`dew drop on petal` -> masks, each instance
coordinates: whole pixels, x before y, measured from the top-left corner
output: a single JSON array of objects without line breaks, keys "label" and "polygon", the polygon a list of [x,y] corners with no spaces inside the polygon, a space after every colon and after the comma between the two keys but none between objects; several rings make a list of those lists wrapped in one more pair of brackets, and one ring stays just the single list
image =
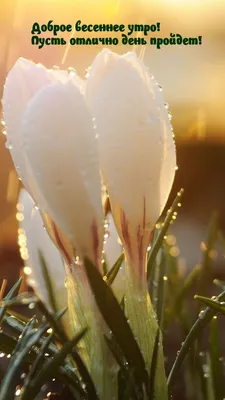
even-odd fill
[{"label": "dew drop on petal", "polygon": [[5,146],[8,150],[12,150],[13,148],[12,143],[9,141],[8,140],[5,144]]}]

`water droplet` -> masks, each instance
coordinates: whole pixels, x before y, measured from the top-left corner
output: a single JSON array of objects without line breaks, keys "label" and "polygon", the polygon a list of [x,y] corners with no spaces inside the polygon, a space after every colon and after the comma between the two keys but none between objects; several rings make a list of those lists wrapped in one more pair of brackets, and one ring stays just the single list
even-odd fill
[{"label": "water droplet", "polygon": [[7,134],[6,130],[4,128],[2,131],[2,134],[6,136]]},{"label": "water droplet", "polygon": [[158,84],[159,91],[162,92],[163,90],[163,88],[159,85]]},{"label": "water droplet", "polygon": [[199,353],[200,358],[201,357],[204,357],[205,353],[203,351]]},{"label": "water droplet", "polygon": [[208,364],[205,364],[202,366],[204,373],[209,373],[209,368]]},{"label": "water droplet", "polygon": [[30,309],[34,309],[35,307],[35,303],[30,303],[28,307]]},{"label": "water droplet", "polygon": [[168,110],[169,106],[168,103],[164,103],[165,108]]},{"label": "water droplet", "polygon": [[23,379],[27,376],[26,375],[24,372],[21,376],[21,379]]},{"label": "water droplet", "polygon": [[0,353],[0,358],[4,358],[5,357],[5,353]]},{"label": "water droplet", "polygon": [[168,117],[171,122],[172,118],[172,115],[169,111],[168,116]]},{"label": "water droplet", "polygon": [[95,139],[99,139],[99,134],[96,134],[95,137]]},{"label": "water droplet", "polygon": [[203,318],[205,314],[205,310],[201,310],[198,316],[201,320]]},{"label": "water droplet", "polygon": [[5,143],[5,147],[9,150],[12,150],[13,148],[13,147],[10,141],[8,141]]},{"label": "water droplet", "polygon": [[1,120],[1,124],[4,128],[5,126],[6,125],[4,120],[2,118]]},{"label": "water droplet", "polygon": [[20,396],[21,392],[21,390],[19,387],[15,392],[15,396]]}]

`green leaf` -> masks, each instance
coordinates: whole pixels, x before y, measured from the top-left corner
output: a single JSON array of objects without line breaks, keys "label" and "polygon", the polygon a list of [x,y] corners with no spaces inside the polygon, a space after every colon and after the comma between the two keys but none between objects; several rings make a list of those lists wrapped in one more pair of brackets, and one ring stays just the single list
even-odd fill
[{"label": "green leaf", "polygon": [[[221,310],[213,310],[208,307],[203,311],[201,311],[198,318],[192,327],[187,336],[181,347],[180,351],[179,351],[171,370],[167,382],[170,391],[175,382],[178,372],[184,360],[188,354],[189,350],[193,345],[198,337],[199,337],[203,330],[209,323],[212,319],[215,314],[215,312],[219,312]],[[225,299],[225,290],[217,298],[218,301]]]},{"label": "green leaf", "polygon": [[[21,285],[22,281],[22,276],[15,284],[8,293],[4,299],[5,300],[9,300],[13,298],[15,296],[19,289]],[[3,306],[0,310],[0,325],[2,321],[5,314],[7,310],[7,306]]]},{"label": "green leaf", "polygon": [[124,260],[124,254],[122,253],[113,266],[106,275],[105,275],[103,279],[109,284],[111,285],[114,281],[117,275]]},{"label": "green leaf", "polygon": [[151,365],[150,370],[150,374],[148,388],[148,392],[149,396],[148,399],[150,400],[154,400],[155,398],[154,387],[155,389],[155,379],[157,367],[158,355],[158,350],[160,343],[160,330],[158,329],[155,340],[153,352],[152,357]]},{"label": "green leaf", "polygon": [[96,267],[86,258],[84,262],[85,267],[88,279],[96,300],[99,309],[108,326],[112,332],[127,361],[134,370],[143,383],[147,383],[147,372],[145,368],[144,360],[138,345],[135,339],[132,331],[128,323],[119,303],[110,288],[103,279]]},{"label": "green leaf", "polygon": [[163,223],[162,227],[158,236],[156,240],[153,244],[149,254],[147,272],[147,279],[149,279],[151,268],[155,260],[159,250],[162,245],[164,238],[171,223],[173,215],[177,208],[179,203],[180,203],[184,190],[182,188],[178,193],[173,203],[171,208],[168,210],[167,215]]}]

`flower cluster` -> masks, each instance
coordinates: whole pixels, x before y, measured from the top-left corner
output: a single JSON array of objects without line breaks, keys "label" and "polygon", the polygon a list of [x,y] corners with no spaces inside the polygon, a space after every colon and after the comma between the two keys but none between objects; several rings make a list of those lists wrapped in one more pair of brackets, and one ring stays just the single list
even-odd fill
[{"label": "flower cluster", "polygon": [[[37,283],[39,274],[37,253],[34,248],[33,243],[51,258],[53,264],[50,273],[53,289],[57,292],[65,276],[64,265],[67,271],[79,269],[77,265],[82,266],[85,258],[89,258],[103,276],[102,255],[107,248],[105,242],[108,235],[105,218],[106,201],[110,209],[116,229],[113,234],[118,234],[124,250],[126,269],[125,274],[128,278],[125,285],[126,309],[130,322],[147,362],[151,360],[154,343],[154,334],[151,340],[146,340],[142,323],[150,325],[155,333],[157,328],[155,324],[147,292],[146,263],[147,251],[155,224],[166,204],[174,178],[176,166],[176,154],[171,123],[171,116],[164,101],[161,88],[149,72],[147,67],[131,52],[121,56],[106,49],[98,54],[89,68],[85,80],[81,79],[71,67],[67,72],[57,69],[47,69],[43,66],[21,58],[16,63],[8,74],[3,93],[3,116],[7,140],[6,147],[10,150],[17,172],[29,194],[28,209],[36,205],[35,213],[30,212],[26,225],[33,275],[30,280],[45,302],[49,294],[41,289],[45,282]],[[63,264],[57,249],[50,243],[46,231],[42,237],[41,228],[43,222],[49,235],[60,251],[64,260]],[[141,291],[141,297],[138,304],[134,294]],[[85,288],[85,277],[81,274],[78,280],[82,281]],[[80,295],[88,298],[88,293],[82,289]],[[63,302],[66,303],[65,289],[63,285]],[[19,201],[26,204],[26,196]],[[157,384],[160,392],[161,384],[159,379]],[[69,308],[73,299],[69,298]],[[134,313],[137,304],[139,311]],[[164,369],[161,363],[159,368]]]}]

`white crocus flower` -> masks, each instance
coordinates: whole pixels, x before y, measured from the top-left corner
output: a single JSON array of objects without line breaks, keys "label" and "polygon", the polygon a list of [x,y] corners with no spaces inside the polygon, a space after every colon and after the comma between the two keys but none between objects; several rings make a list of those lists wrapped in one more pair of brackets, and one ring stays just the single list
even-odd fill
[{"label": "white crocus flower", "polygon": [[[146,366],[150,365],[153,352],[155,339],[158,327],[147,289],[146,270],[147,262],[147,250],[155,224],[166,204],[174,178],[176,163],[176,154],[170,118],[160,88],[145,66],[133,52],[121,56],[106,49],[97,55],[89,71],[89,75],[86,87],[86,99],[96,123],[96,133],[99,138],[99,151],[101,172],[110,200],[112,214],[125,251],[126,268],[125,279],[125,310],[131,326],[141,348],[146,362]],[[155,391],[157,399],[167,399],[167,390],[162,347],[159,345],[155,385]]]},{"label": "white crocus flower", "polygon": [[10,151],[15,165],[25,186],[42,212],[47,213],[52,219],[43,217],[45,222],[51,222],[49,231],[54,233],[51,237],[55,238],[52,220],[70,240],[76,250],[76,255],[82,257],[87,256],[96,264],[101,265],[101,258],[103,231],[102,223],[103,219],[103,213],[101,203],[101,194],[97,152],[92,120],[83,97],[84,84],[74,71],[47,70],[44,66],[20,58],[9,73],[5,84],[3,96],[3,115],[6,126],[8,147]]},{"label": "white crocus flower", "polygon": [[96,122],[96,130],[99,140],[100,164],[104,182],[110,198],[112,213],[128,259],[133,266],[140,281],[145,282],[146,278],[146,251],[150,240],[150,236],[155,224],[166,204],[174,178],[176,162],[176,156],[172,130],[168,113],[159,87],[142,62],[132,52],[121,56],[108,50],[103,50],[97,56],[89,70],[89,74],[86,90],[86,98]]},{"label": "white crocus flower", "polygon": [[46,211],[53,219],[71,241],[76,249],[76,254],[80,257],[88,256],[97,266],[101,264],[101,259],[103,231],[103,212],[101,202],[101,192],[100,179],[96,141],[93,130],[92,120],[82,94],[71,79],[64,83],[59,82],[49,85],[39,92],[29,103],[23,116],[22,129],[23,150],[33,176],[46,200]]},{"label": "white crocus flower", "polygon": [[[66,277],[65,270],[61,255],[52,242],[43,226],[43,222],[41,216],[28,192],[22,188],[18,201],[23,210],[24,219],[20,222],[19,235],[19,243],[21,243],[20,238],[25,242],[28,254],[28,258],[25,262],[25,268],[24,270],[27,275],[27,282],[34,290],[46,306],[50,312],[54,312],[61,311],[67,307],[67,294],[65,286],[65,281]],[[62,322],[65,330],[68,336],[71,336],[71,331],[70,327],[68,311],[62,318]],[[49,293],[48,286],[46,282],[45,272],[43,269],[40,258],[40,253],[41,253],[46,263],[49,282],[48,283],[51,287],[51,294]]]}]

